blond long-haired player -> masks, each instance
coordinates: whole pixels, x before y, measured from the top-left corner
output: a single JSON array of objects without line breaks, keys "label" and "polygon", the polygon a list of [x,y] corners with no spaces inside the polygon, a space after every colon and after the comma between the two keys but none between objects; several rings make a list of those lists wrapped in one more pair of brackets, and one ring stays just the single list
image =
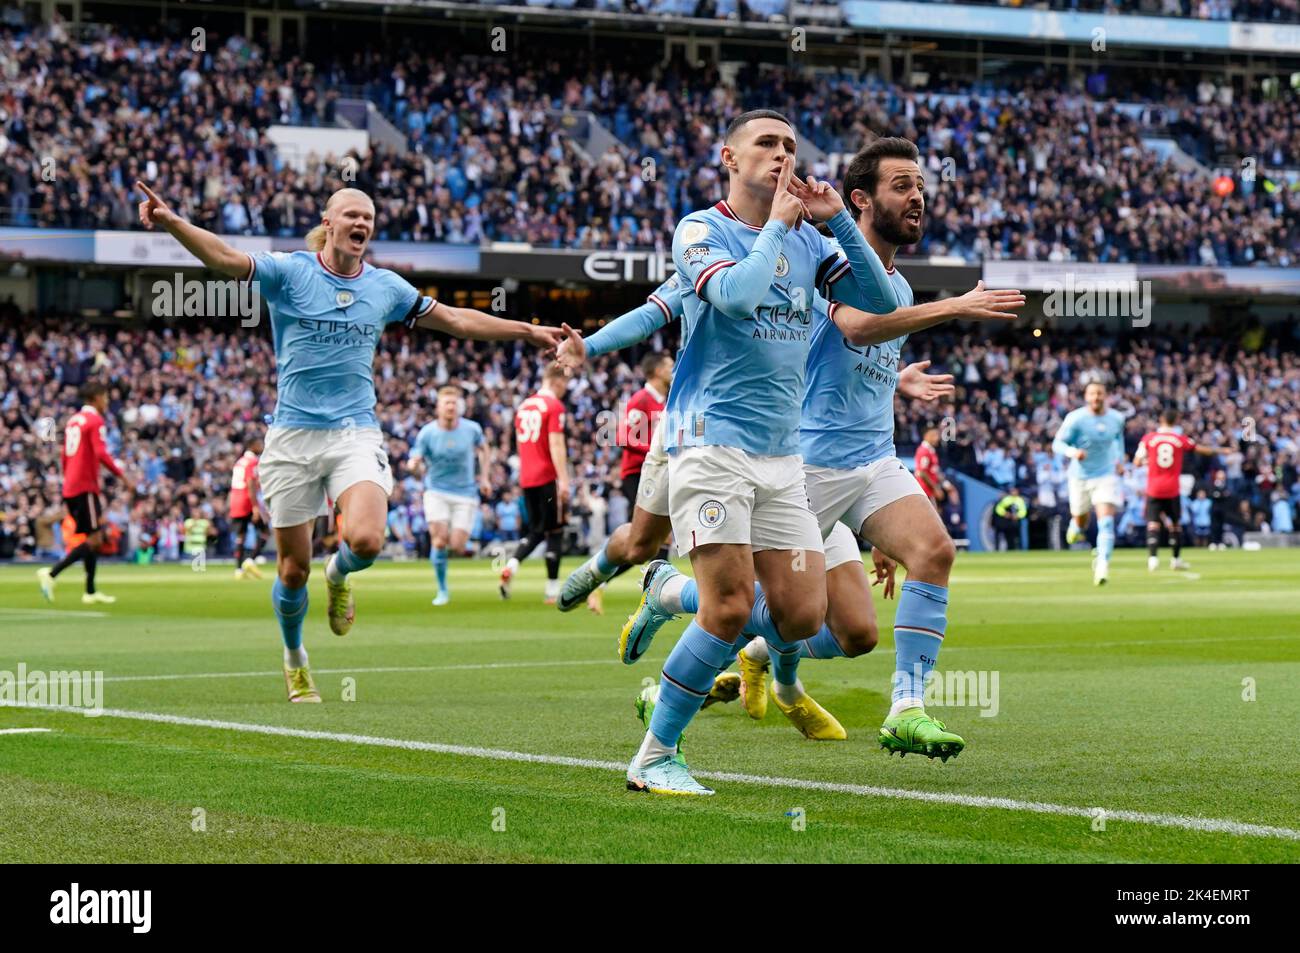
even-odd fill
[{"label": "blond long-haired player", "polygon": [[388,324],[400,322],[477,340],[527,340],[549,351],[555,348],[565,332],[446,305],[422,294],[397,273],[368,264],[364,257],[375,228],[375,205],[365,192],[347,187],[331,194],[303,252],[246,254],[225,243],[221,238],[180,218],[147,185],[136,183],[146,198],[139,205],[139,219],[148,228],[161,227],[212,271],[256,283],[257,296],[269,302],[278,375],[277,403],[261,463],[261,478],[275,536],[278,572],[271,597],[284,642],[284,674],[290,702],[320,702],[320,696],[311,677],[301,629],[307,610],[313,522],[326,497],[337,502],[344,529],[339,548],[326,565],[329,626],[336,635],[346,635],[355,620],[355,604],[348,575],[372,565],[383,545],[392,475],[377,416],[372,367],[377,339]]}]

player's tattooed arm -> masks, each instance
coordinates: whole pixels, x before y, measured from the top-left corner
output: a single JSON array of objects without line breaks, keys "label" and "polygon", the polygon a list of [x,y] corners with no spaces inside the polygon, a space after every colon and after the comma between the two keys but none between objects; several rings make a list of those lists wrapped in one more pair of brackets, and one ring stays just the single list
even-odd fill
[{"label": "player's tattooed arm", "polygon": [[490,341],[499,340],[524,340],[544,349],[548,353],[554,352],[571,331],[567,323],[557,328],[496,317],[474,309],[453,307],[441,302],[435,302],[432,307],[415,321],[415,326],[444,332],[459,338]]},{"label": "player's tattooed arm", "polygon": [[141,223],[146,229],[161,228],[167,232],[207,267],[233,278],[249,278],[252,272],[252,261],[249,255],[232,247],[216,235],[186,221],[172,211],[160,197],[142,182],[136,181],[136,188],[147,197],[139,203],[138,212]]},{"label": "player's tattooed arm", "polygon": [[1014,321],[1017,316],[1015,312],[1026,304],[1022,291],[1010,289],[986,290],[981,280],[972,291],[960,296],[901,308],[885,314],[868,312],[841,303],[831,312],[833,320],[850,343],[856,346],[876,344],[931,327],[949,320],[986,321]]}]

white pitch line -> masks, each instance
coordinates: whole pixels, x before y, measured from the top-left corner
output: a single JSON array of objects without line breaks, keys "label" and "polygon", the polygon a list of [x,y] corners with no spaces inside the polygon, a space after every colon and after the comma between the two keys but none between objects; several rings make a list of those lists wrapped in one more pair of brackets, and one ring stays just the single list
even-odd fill
[{"label": "white pitch line", "polygon": [[9,735],[39,733],[48,733],[53,729],[37,727],[27,727],[25,728],[18,728],[0,729],[0,735]]},{"label": "white pitch line", "polygon": [[[468,746],[206,719],[159,713],[104,709],[99,717],[123,719],[239,732],[427,752],[500,761],[583,768],[622,773],[626,771],[625,763]],[[993,809],[1092,819],[1099,809],[1006,798],[901,789],[802,779],[719,772],[696,772],[697,777],[735,783],[978,808]],[[1234,820],[1120,810],[1103,809],[1105,819],[1202,832],[1300,841],[1300,830],[1240,822]],[[54,711],[82,713],[83,709],[66,706],[32,706]]]},{"label": "white pitch line", "polygon": [[108,613],[100,611],[66,610],[30,608],[0,608],[0,613],[7,617],[20,616],[26,616],[39,617],[52,615],[57,616],[68,616],[78,618],[101,618],[108,617]]},{"label": "white pitch line", "polygon": [[[318,669],[312,670],[315,675],[333,674],[384,673],[402,673],[532,668],[537,667],[559,667],[619,664],[619,659],[569,660],[522,662],[510,662],[423,666],[400,666]],[[113,676],[103,678],[105,682],[173,681],[178,680],[227,678],[277,677],[283,673],[275,671],[250,671],[244,672],[192,673]]]}]

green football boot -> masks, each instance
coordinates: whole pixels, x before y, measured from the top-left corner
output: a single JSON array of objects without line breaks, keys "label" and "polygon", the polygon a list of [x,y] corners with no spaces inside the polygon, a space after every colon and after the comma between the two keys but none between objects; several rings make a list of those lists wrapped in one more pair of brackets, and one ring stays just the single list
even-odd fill
[{"label": "green football boot", "polygon": [[944,724],[928,715],[922,707],[915,707],[886,718],[879,732],[878,738],[880,745],[891,753],[899,752],[901,757],[909,753],[922,754],[932,759],[937,756],[945,762],[951,757],[955,757],[965,748],[965,742],[960,736],[947,731]]}]

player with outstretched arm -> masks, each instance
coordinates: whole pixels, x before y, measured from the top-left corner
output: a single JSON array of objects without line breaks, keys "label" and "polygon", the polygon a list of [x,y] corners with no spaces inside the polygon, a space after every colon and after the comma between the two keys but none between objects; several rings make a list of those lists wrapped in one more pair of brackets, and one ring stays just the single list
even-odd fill
[{"label": "player with outstretched arm", "polygon": [[139,204],[139,219],[148,228],[162,228],[207,267],[229,277],[255,282],[259,297],[267,299],[272,324],[278,377],[277,403],[259,468],[277,548],[277,575],[271,598],[284,643],[284,674],[290,702],[320,702],[320,696],[311,677],[301,631],[307,610],[313,523],[326,497],[335,501],[342,518],[342,541],[325,568],[329,624],[334,634],[345,635],[353,625],[356,610],[348,576],[371,565],[382,548],[393,477],[378,422],[372,368],[377,339],[388,324],[399,322],[478,340],[526,340],[548,351],[556,347],[564,331],[495,317],[475,310],[452,307],[423,295],[395,272],[369,265],[364,258],[375,227],[375,204],[365,192],[347,187],[330,195],[319,223],[307,236],[308,251],[249,255],[174,213],[161,198],[141,182],[136,185],[146,198]]}]

